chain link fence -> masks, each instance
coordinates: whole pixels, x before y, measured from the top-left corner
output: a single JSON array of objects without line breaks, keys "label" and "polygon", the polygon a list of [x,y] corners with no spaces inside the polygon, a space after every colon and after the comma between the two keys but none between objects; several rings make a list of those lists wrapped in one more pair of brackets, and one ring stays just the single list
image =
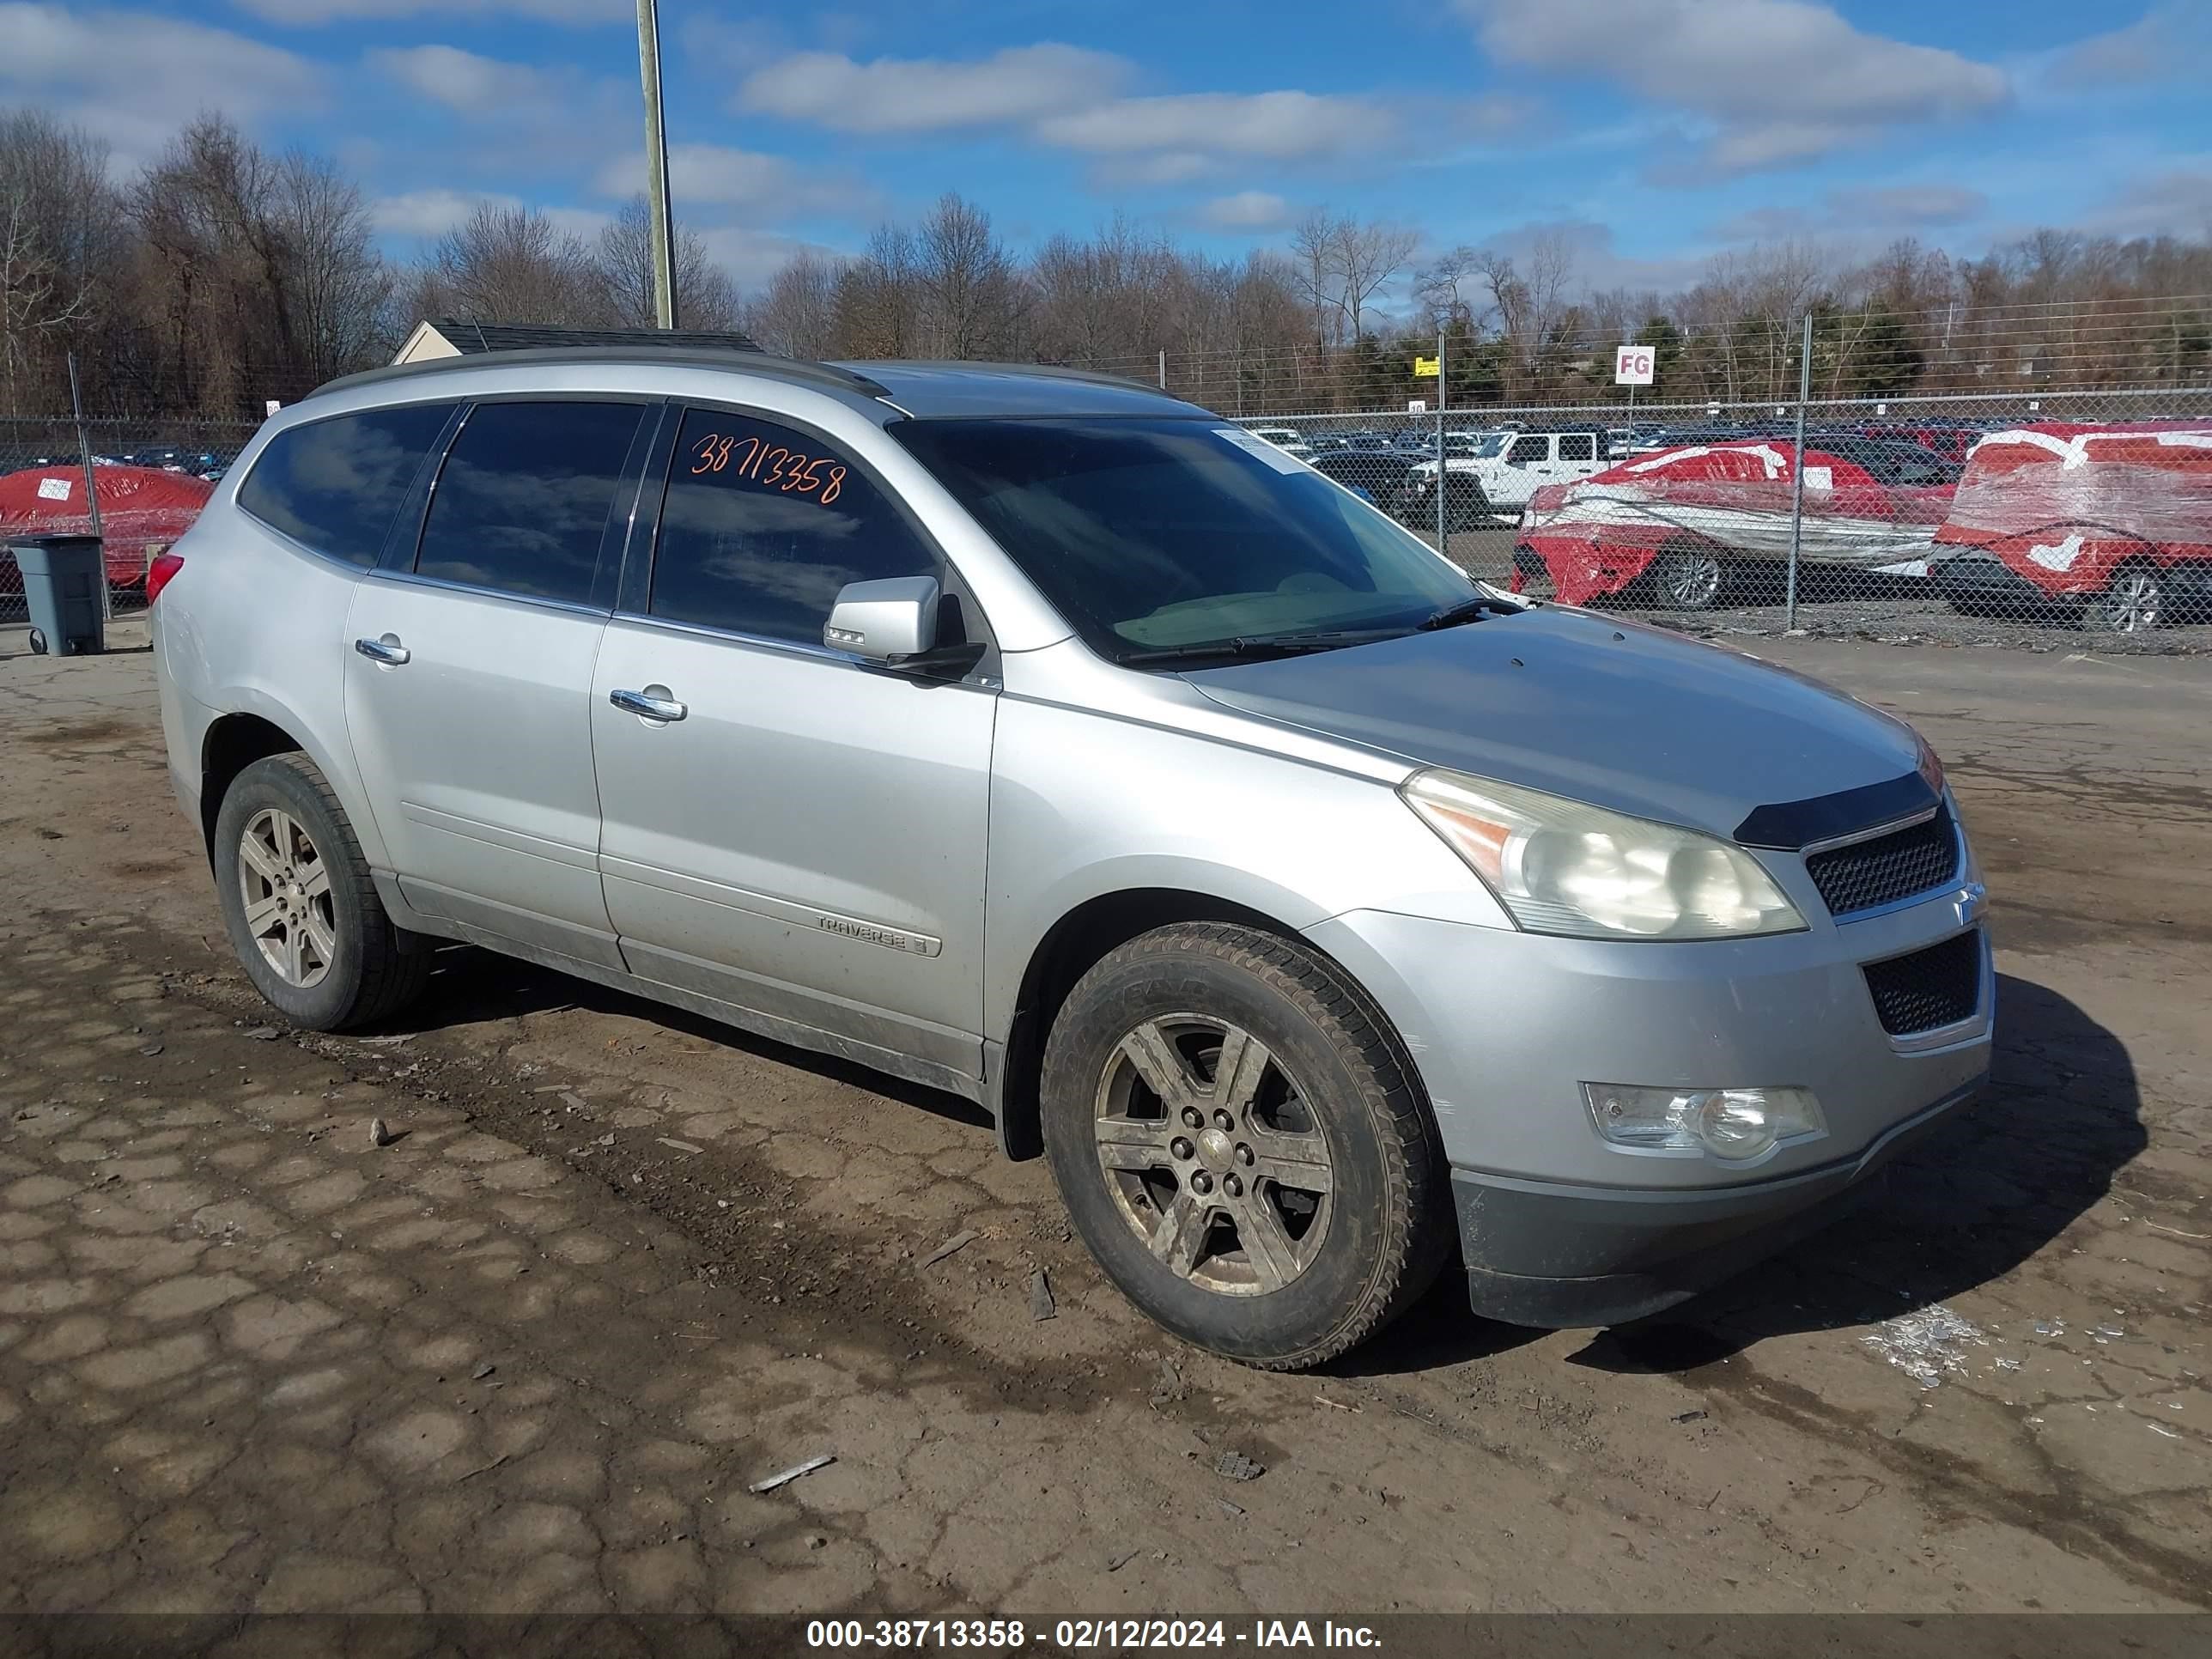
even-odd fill
[{"label": "chain link fence", "polygon": [[2041,650],[2193,653],[2212,650],[2212,390],[2160,386],[2017,395],[1807,400],[1796,402],[1560,404],[1270,416],[1242,422],[1401,520],[1476,576],[1530,595],[1637,615],[1696,634],[1808,634]]},{"label": "chain link fence", "polygon": [[[196,490],[155,485],[174,480],[218,481],[258,428],[258,422],[163,418],[87,420],[82,445],[75,420],[64,416],[48,418],[0,418],[0,530],[79,534],[92,529],[91,515],[84,507],[87,455],[101,514],[111,602],[118,612],[142,605],[146,565],[189,525]],[[13,560],[0,552],[0,623],[22,621],[27,613],[20,576]]]}]

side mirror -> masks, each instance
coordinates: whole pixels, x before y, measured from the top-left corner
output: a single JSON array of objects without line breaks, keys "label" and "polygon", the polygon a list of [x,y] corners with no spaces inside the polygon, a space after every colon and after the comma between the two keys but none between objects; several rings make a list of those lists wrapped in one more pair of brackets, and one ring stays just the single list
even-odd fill
[{"label": "side mirror", "polygon": [[891,665],[929,653],[936,644],[940,592],[936,577],[921,575],[849,583],[840,591],[823,629],[823,641],[830,648],[850,653],[872,663]]}]

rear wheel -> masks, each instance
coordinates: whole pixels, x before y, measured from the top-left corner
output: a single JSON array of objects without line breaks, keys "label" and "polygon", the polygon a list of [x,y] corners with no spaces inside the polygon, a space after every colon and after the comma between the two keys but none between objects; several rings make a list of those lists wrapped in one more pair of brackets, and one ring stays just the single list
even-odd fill
[{"label": "rear wheel", "polygon": [[1716,551],[1707,544],[1679,541],[1663,547],[1650,568],[1650,580],[1657,599],[1666,608],[1692,611],[1710,608],[1719,600],[1724,584],[1724,568]]},{"label": "rear wheel", "polygon": [[2085,622],[2100,631],[2128,634],[2147,632],[2159,624],[2166,607],[2165,583],[2155,566],[2133,561],[2117,570],[2106,591],[2092,599],[2085,611]]},{"label": "rear wheel", "polygon": [[1151,1317],[1192,1343],[1245,1363],[1282,1370],[1310,1367],[1346,1351],[1391,1319],[1431,1281],[1452,1237],[1443,1162],[1417,1089],[1378,1012],[1334,967],[1297,944],[1243,927],[1187,923],[1149,933],[1109,953],[1071,992],[1049,1037],[1042,1082],[1047,1156],[1074,1224],[1109,1278]]},{"label": "rear wheel", "polygon": [[396,927],[384,909],[350,823],[323,774],[307,756],[289,752],[257,761],[237,775],[224,797],[216,825],[214,854],[219,900],[233,948],[262,996],[296,1025],[325,1031],[372,1023],[395,1012],[419,993],[430,969],[426,941]]}]

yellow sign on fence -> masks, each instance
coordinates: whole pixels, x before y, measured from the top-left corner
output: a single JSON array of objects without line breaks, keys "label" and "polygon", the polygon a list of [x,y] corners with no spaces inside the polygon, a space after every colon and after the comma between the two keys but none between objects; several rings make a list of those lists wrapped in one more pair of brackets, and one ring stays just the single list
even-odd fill
[{"label": "yellow sign on fence", "polygon": [[1413,373],[1415,377],[1435,377],[1440,374],[1440,361],[1435,357],[1416,357],[1413,362]]}]

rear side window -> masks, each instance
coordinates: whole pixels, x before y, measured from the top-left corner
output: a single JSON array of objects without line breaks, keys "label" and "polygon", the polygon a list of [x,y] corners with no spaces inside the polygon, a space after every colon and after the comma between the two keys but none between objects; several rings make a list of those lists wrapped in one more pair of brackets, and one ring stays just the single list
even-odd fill
[{"label": "rear side window", "polygon": [[936,556],[891,503],[837,449],[818,438],[742,414],[700,408],[687,412],[672,459],[653,571],[649,611],[654,617],[817,646],[839,590],[850,582],[938,572]]},{"label": "rear side window", "polygon": [[394,519],[422,462],[447,424],[455,404],[413,404],[343,416],[289,428],[271,439],[240,489],[237,503],[253,517],[321,554],[365,568],[375,565]]},{"label": "rear side window", "polygon": [[1595,441],[1593,434],[1561,434],[1559,440],[1559,459],[1564,461],[1587,461],[1595,459]]},{"label": "rear side window", "polygon": [[590,601],[605,531],[620,493],[630,447],[646,410],[635,404],[497,402],[476,405],[448,452],[431,498],[415,568],[422,575],[527,597],[581,604]]}]

